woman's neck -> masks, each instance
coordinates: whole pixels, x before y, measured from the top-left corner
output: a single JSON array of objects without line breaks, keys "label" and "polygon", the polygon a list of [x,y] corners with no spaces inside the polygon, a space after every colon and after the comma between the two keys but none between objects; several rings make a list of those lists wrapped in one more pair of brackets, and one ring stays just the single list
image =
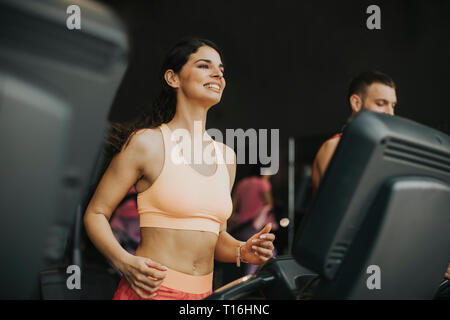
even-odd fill
[{"label": "woman's neck", "polygon": [[202,137],[205,132],[206,124],[207,112],[209,108],[202,105],[186,101],[178,101],[176,108],[176,112],[173,118],[169,123],[169,124],[173,130],[181,128],[188,130],[192,137],[194,134],[194,129],[199,130],[201,127],[201,131]]}]

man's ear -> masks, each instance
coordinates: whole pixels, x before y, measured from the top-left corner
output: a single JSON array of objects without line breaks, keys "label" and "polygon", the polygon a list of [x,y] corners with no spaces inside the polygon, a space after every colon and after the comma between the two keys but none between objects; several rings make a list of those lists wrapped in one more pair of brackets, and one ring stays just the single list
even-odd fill
[{"label": "man's ear", "polygon": [[362,101],[361,97],[357,94],[354,94],[350,96],[349,100],[351,108],[353,112],[353,113],[357,113],[357,112],[361,111],[362,105]]},{"label": "man's ear", "polygon": [[177,74],[171,69],[167,69],[164,74],[164,78],[168,85],[172,87],[173,88],[178,88],[179,86],[179,78]]}]

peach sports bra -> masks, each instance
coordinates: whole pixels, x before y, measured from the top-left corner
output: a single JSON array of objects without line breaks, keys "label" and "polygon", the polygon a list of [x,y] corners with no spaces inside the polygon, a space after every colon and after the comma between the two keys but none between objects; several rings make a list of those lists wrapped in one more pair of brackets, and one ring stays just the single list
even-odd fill
[{"label": "peach sports bra", "polygon": [[171,160],[172,150],[176,143],[172,141],[171,130],[165,123],[159,127],[162,133],[165,154],[163,167],[160,174],[149,188],[143,192],[137,194],[137,206],[140,217],[140,226],[203,231],[209,231],[217,234],[226,229],[226,222],[232,212],[232,202],[230,192],[230,183],[228,170],[221,152],[215,141],[211,139],[214,146],[216,169],[214,174],[210,176],[204,176],[191,167],[188,163],[177,164]]}]

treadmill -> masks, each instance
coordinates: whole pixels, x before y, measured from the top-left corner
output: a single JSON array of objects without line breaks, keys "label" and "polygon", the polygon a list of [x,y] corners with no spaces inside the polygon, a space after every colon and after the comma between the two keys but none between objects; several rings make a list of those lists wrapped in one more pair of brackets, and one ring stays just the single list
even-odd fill
[{"label": "treadmill", "polygon": [[345,130],[309,211],[298,227],[292,247],[291,255],[273,258],[260,267],[253,275],[243,277],[214,291],[208,300],[265,299],[294,299],[298,300],[315,299],[357,300],[396,299],[449,299],[449,281],[442,278],[450,260],[450,250],[442,245],[450,243],[450,136],[410,120],[369,111],[363,111],[355,115]]}]

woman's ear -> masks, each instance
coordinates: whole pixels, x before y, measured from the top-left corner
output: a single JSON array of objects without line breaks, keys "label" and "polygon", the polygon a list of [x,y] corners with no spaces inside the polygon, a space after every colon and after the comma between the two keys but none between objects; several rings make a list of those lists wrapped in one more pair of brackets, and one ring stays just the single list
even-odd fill
[{"label": "woman's ear", "polygon": [[168,69],[164,74],[164,78],[168,85],[173,88],[178,88],[179,86],[179,78],[177,74],[171,69]]},{"label": "woman's ear", "polygon": [[362,107],[362,101],[361,97],[357,94],[352,94],[354,95],[351,95],[349,100],[351,108],[354,114],[360,111]]}]

